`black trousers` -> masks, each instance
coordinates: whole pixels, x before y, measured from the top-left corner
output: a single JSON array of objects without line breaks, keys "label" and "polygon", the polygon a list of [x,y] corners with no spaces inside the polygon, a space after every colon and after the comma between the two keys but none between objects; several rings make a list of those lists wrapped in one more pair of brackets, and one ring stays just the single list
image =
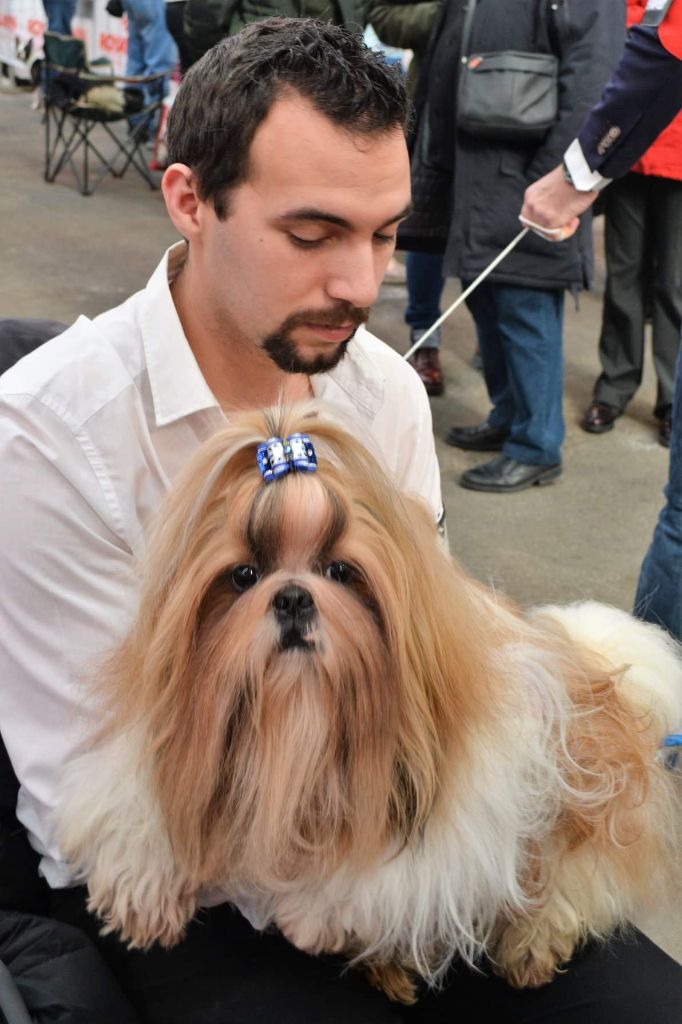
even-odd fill
[{"label": "black trousers", "polygon": [[641,383],[644,359],[645,321],[651,312],[653,356],[658,386],[654,413],[660,419],[670,413],[682,317],[682,181],[631,173],[610,185],[604,194],[605,240],[607,271],[599,352],[602,372],[595,384],[594,398],[623,410]]},{"label": "black trousers", "polygon": [[424,993],[413,1008],[390,1003],[380,992],[370,987],[358,971],[348,969],[335,957],[310,957],[298,951],[277,933],[257,933],[239,913],[226,904],[203,912],[189,926],[185,939],[170,951],[155,947],[146,952],[126,949],[116,938],[98,936],[98,924],[86,910],[84,889],[55,891],[52,902],[53,915],[83,928],[96,942],[144,1024],[436,1024],[490,1020],[513,1024],[675,1024],[682,1019],[682,968],[635,929],[604,944],[588,945],[551,984],[536,990],[516,991],[487,971],[476,972],[461,966],[452,971],[441,993]]},{"label": "black trousers", "polygon": [[178,49],[179,60],[182,74],[186,73],[192,63],[191,56],[186,40],[183,23],[186,0],[174,0],[166,3],[166,23],[169,31]]}]

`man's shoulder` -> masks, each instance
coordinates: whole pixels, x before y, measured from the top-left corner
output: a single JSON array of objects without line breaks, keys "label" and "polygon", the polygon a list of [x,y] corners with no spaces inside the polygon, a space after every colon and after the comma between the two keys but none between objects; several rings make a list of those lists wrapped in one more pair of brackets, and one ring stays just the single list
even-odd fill
[{"label": "man's shoulder", "polygon": [[413,394],[420,395],[424,390],[417,374],[403,356],[365,328],[360,328],[356,334],[357,350],[365,366],[371,366],[375,372],[380,374],[389,388],[399,388]]},{"label": "man's shoulder", "polygon": [[142,342],[136,337],[130,318],[117,315],[119,310],[112,310],[92,320],[82,316],[72,326],[26,355],[0,377],[0,404],[16,398],[37,402],[57,415],[75,430],[97,413],[133,382],[143,365]]}]

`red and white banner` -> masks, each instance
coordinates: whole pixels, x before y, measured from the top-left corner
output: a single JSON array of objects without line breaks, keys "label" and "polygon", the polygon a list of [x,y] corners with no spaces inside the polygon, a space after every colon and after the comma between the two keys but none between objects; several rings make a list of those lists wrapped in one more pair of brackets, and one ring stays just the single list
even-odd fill
[{"label": "red and white banner", "polygon": [[[8,65],[17,76],[30,78],[30,68],[34,61],[42,57],[42,36],[48,24],[41,0],[0,0],[0,63]],[[126,18],[112,18],[104,9],[105,0],[79,0],[72,26],[73,34],[85,41],[88,59],[105,56],[111,60],[114,72],[118,74],[125,74],[127,41]]]}]

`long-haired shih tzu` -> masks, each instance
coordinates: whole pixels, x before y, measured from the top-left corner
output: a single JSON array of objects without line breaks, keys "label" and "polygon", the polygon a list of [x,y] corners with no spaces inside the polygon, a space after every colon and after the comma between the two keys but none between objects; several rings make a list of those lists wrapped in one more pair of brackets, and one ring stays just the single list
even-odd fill
[{"label": "long-haired shih tzu", "polygon": [[410,1001],[415,978],[436,984],[454,956],[474,964],[484,956],[514,986],[546,983],[585,938],[606,936],[632,915],[666,877],[674,826],[674,781],[658,760],[658,745],[682,722],[682,668],[675,644],[658,629],[596,602],[521,612],[466,575],[448,555],[425,506],[400,492],[360,441],[312,407],[244,414],[204,444],[171,489],[150,542],[137,621],[102,673],[105,725],[68,768],[59,820],[62,849],[89,888],[90,908],[133,946],[176,943],[199,904],[219,897],[232,901],[259,927],[275,926],[304,951],[342,951],[392,997]]}]

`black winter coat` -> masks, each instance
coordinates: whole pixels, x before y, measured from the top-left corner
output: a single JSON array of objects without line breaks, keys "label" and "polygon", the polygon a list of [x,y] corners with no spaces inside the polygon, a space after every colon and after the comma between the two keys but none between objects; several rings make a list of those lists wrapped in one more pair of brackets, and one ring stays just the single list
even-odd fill
[{"label": "black winter coat", "polygon": [[[625,0],[514,0],[478,0],[468,52],[552,50],[560,58],[558,120],[540,143],[522,144],[476,139],[454,129],[456,73],[460,55],[464,0],[446,0],[429,47],[417,93],[417,123],[412,162],[414,212],[401,229],[399,243],[406,250],[444,251],[445,275],[473,280],[521,229],[518,219],[526,186],[558,165],[590,108],[598,100],[622,49],[625,29]],[[491,275],[491,281],[528,287],[576,289],[589,286],[592,275],[591,225],[588,213],[575,237],[560,243],[550,243],[530,232]],[[537,16],[547,19],[538,33]]]},{"label": "black winter coat", "polygon": [[[96,949],[79,929],[56,921],[31,915],[1,911],[0,916],[0,960],[5,964],[34,1024],[140,1024],[139,1019]],[[0,997],[0,1002],[4,1001],[6,988]]]}]

